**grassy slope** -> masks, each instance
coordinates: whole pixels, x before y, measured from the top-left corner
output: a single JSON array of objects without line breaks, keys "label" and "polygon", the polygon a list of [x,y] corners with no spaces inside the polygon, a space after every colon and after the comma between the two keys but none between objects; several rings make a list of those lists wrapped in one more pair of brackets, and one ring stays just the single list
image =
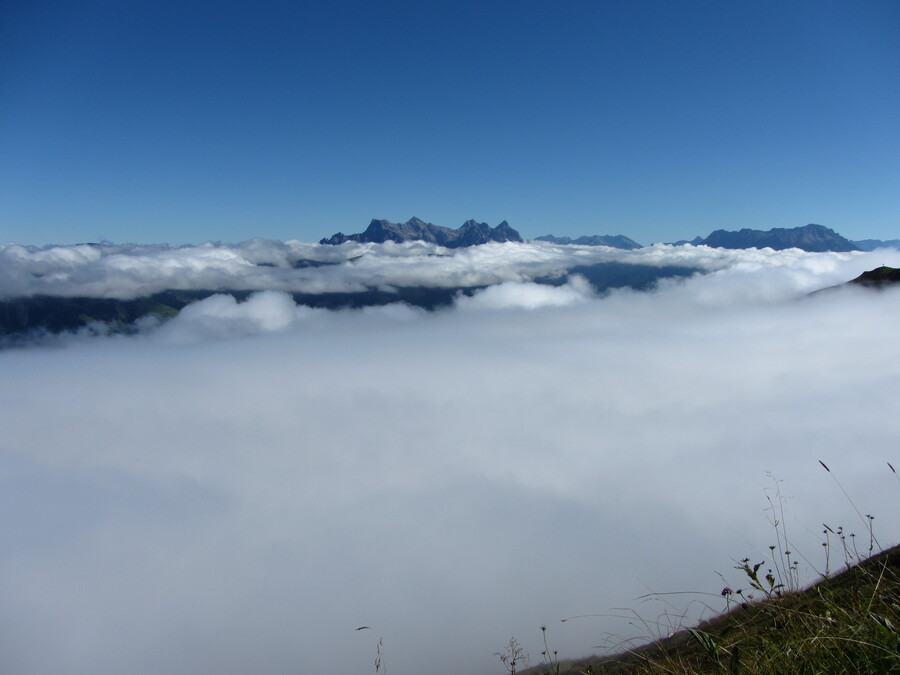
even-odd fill
[{"label": "grassy slope", "polygon": [[[900,546],[896,546],[806,589],[788,593],[755,591],[763,600],[738,603],[733,610],[689,630],[680,631],[672,636],[614,656],[594,657],[535,667],[525,672],[529,674],[571,675],[585,673],[784,673],[900,673]],[[763,580],[760,588],[769,587]]]}]

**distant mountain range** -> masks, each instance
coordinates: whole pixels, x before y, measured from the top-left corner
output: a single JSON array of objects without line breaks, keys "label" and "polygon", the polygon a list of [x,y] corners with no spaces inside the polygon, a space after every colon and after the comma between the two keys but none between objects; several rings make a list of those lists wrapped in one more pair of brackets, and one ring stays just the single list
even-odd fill
[{"label": "distant mountain range", "polygon": [[858,249],[864,251],[872,251],[881,248],[896,248],[900,249],[900,239],[886,240],[867,239],[863,240],[854,240],[852,243],[857,246]]},{"label": "distant mountain range", "polygon": [[[769,248],[776,250],[795,248],[811,252],[873,250],[883,247],[900,247],[900,240],[881,240],[871,239],[851,241],[827,227],[817,224],[793,228],[776,228],[766,231],[745,228],[738,231],[716,230],[707,237],[676,241],[674,245],[690,244],[730,249]],[[521,235],[504,220],[495,229],[486,224],[470,220],[457,229],[434,225],[414,217],[405,223],[395,223],[382,219],[373,219],[364,232],[348,235],[338,232],[331,237],[321,239],[319,243],[325,245],[338,245],[348,241],[381,243],[388,242],[423,241],[451,248],[469,247],[490,242],[523,242]],[[642,248],[641,244],[624,235],[587,235],[576,238],[547,234],[534,239],[560,245],[605,246],[628,250]]]},{"label": "distant mountain range", "polygon": [[[856,241],[849,240],[829,228],[816,224],[811,224],[794,228],[776,228],[766,231],[745,228],[738,231],[716,230],[705,238],[699,236],[691,240],[682,240],[670,243],[674,245],[704,245],[716,248],[736,249],[757,248],[770,248],[777,250],[796,248],[812,252],[835,251],[869,251],[887,247],[900,248],[900,240],[886,240],[868,239]],[[582,236],[575,239],[548,234],[534,239],[538,241],[545,241],[556,244],[568,244],[598,246],[606,246],[623,249],[641,249],[641,245],[624,235],[604,235]]]},{"label": "distant mountain range", "polygon": [[674,242],[675,245],[688,244],[709,246],[715,248],[737,249],[756,248],[770,248],[777,250],[796,248],[812,252],[837,251],[850,251],[861,250],[856,245],[831,229],[817,224],[811,224],[794,228],[776,228],[766,231],[745,228],[738,231],[715,230],[706,238],[699,237],[689,241],[685,240]]},{"label": "distant mountain range", "polygon": [[436,244],[449,248],[458,248],[478,245],[490,242],[522,242],[522,236],[504,220],[495,229],[484,223],[479,223],[474,220],[468,220],[460,228],[456,229],[435,225],[414,217],[404,223],[393,223],[387,220],[373,219],[364,232],[348,235],[339,232],[328,238],[321,239],[319,243],[325,245],[338,245],[348,241],[383,243],[388,241],[401,242],[418,240]]},{"label": "distant mountain range", "polygon": [[544,241],[555,244],[567,245],[572,244],[576,245],[603,246],[629,250],[642,248],[642,245],[623,235],[603,235],[583,236],[573,239],[567,236],[561,237],[557,237],[551,234],[535,237],[535,241]]},{"label": "distant mountain range", "polygon": [[[98,323],[113,331],[128,332],[137,329],[139,319],[149,315],[164,320],[175,316],[188,304],[218,293],[228,293],[240,301],[246,300],[253,291],[219,287],[207,290],[167,290],[131,300],[96,297],[58,297],[50,295],[0,297],[0,348],[16,345],[17,337],[37,331],[51,333],[81,329]],[[413,218],[399,225],[386,220],[373,220],[364,232],[351,235],[337,234],[319,243],[334,246],[349,241],[381,243],[420,240],[451,248],[461,248],[492,242],[522,242],[521,236],[505,220],[496,227],[470,220],[457,229],[438,226]],[[768,247],[779,250],[794,247],[809,251],[841,251],[872,250],[882,247],[900,247],[900,240],[866,240],[851,242],[827,227],[811,224],[796,228],[778,228],[767,231],[745,229],[735,232],[717,230],[706,237],[677,243],[734,249]],[[477,285],[443,287],[394,285],[389,289],[375,284],[349,292],[292,292],[292,299],[299,305],[327,309],[354,308],[400,302],[430,310],[452,305],[460,295],[471,295],[484,287]],[[533,278],[539,284],[562,285],[576,275],[585,278],[598,293],[625,286],[638,290],[650,289],[663,277],[687,277],[702,271],[691,267],[642,265],[608,261],[571,267],[559,273]],[[641,248],[640,244],[624,235],[597,235],[574,238],[548,235],[536,239],[560,245],[605,246],[628,250]],[[879,268],[849,283],[872,287],[882,287],[898,283],[898,270]],[[354,263],[352,258],[345,261],[301,260],[289,261],[292,268],[316,267]],[[273,266],[271,262],[259,262],[259,266]]]},{"label": "distant mountain range", "polygon": [[749,248],[770,248],[777,250],[796,248],[812,252],[837,251],[853,251],[859,249],[854,244],[831,229],[817,224],[810,224],[803,227],[791,228],[776,228],[766,231],[754,230],[745,228],[737,232],[731,232],[724,230],[715,230],[703,241],[705,245],[716,248],[738,249]]}]

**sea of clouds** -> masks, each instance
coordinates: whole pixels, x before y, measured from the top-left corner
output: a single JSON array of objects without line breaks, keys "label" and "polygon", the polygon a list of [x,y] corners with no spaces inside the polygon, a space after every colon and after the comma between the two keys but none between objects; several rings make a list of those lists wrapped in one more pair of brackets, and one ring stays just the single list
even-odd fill
[{"label": "sea of clouds", "polygon": [[[256,290],[244,303],[222,293],[194,303],[166,323],[146,322],[136,335],[76,335],[0,352],[0,520],[0,664],[14,673],[372,673],[379,639],[388,673],[503,673],[496,653],[515,635],[538,662],[543,624],[560,655],[574,657],[668,633],[695,616],[724,608],[722,585],[746,586],[733,566],[738,558],[765,559],[776,540],[773,517],[801,559],[804,581],[823,571],[822,522],[854,531],[859,549],[870,546],[863,514],[871,514],[880,546],[900,539],[900,483],[886,463],[899,467],[900,292],[845,288],[809,295],[885,263],[900,268],[900,252],[833,253],[656,246],[634,251],[539,244],[498,244],[451,251],[421,244],[321,246],[256,240],[239,245],[0,247],[0,296],[56,294],[130,298],[170,288]],[[338,312],[296,305],[289,294],[405,286],[486,286],[434,313],[399,304]],[[531,281],[600,262],[690,266],[705,273],[660,283],[651,293],[621,289],[600,295],[579,275],[556,287]],[[777,486],[783,496],[784,515],[768,510]],[[686,590],[710,595],[641,596]]]},{"label": "sea of clouds", "polygon": [[[369,288],[424,287],[446,288],[487,286],[510,282],[526,282],[560,275],[575,266],[620,263],[653,267],[676,266],[743,275],[759,269],[781,269],[791,286],[774,292],[804,292],[824,284],[845,282],[848,271],[864,271],[881,252],[872,257],[838,253],[812,254],[795,249],[786,251],[713,249],[708,247],[657,245],[631,250],[584,246],[561,246],[538,242],[519,244],[491,244],[459,249],[448,249],[423,242],[373,244],[349,242],[340,246],[325,246],[295,241],[282,242],[257,239],[235,245],[210,243],[176,248],[165,246],[94,244],[42,247],[0,244],[0,299],[40,295],[131,299],[167,290],[213,290],[256,291],[273,290],[296,293],[339,293],[364,291]],[[881,249],[891,256],[893,249]]]}]

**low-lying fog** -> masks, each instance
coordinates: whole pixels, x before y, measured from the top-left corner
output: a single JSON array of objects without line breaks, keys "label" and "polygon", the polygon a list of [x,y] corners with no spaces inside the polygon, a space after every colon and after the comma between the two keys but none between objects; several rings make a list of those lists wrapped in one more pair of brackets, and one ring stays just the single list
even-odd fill
[{"label": "low-lying fog", "polygon": [[[0,352],[0,520],[0,663],[13,673],[373,673],[378,640],[389,673],[484,674],[504,672],[495,654],[515,635],[538,663],[542,623],[561,656],[574,657],[669,632],[702,611],[723,609],[721,572],[733,587],[746,586],[732,565],[745,556],[763,561],[776,540],[765,490],[784,494],[784,527],[807,581],[824,569],[821,523],[852,529],[859,549],[868,549],[869,534],[842,487],[863,514],[874,514],[874,533],[885,548],[900,539],[900,483],[887,464],[900,468],[900,292],[843,289],[807,297],[808,292],[845,281],[882,264],[900,266],[900,252],[820,254],[657,247],[630,252],[521,245],[480,247],[445,258],[417,255],[415,247],[368,245],[358,262],[298,270],[274,260],[276,243],[251,242],[240,247],[159,248],[151,255],[98,255],[91,247],[45,250],[5,247],[2,291],[28,294],[75,286],[109,296],[184,280],[181,286],[271,288],[241,304],[221,294],[191,305],[176,319],[133,336],[86,337]],[[481,281],[496,284],[433,314],[399,305],[340,312],[297,307],[284,291],[294,290],[301,283],[346,288],[353,284]],[[655,292],[616,291],[600,297],[579,276],[558,287],[534,285],[529,277],[603,257],[617,261],[697,266],[710,273],[661,283]],[[308,247],[300,257],[346,259],[347,250]],[[641,596],[680,590],[713,594],[663,596],[671,605]],[[204,267],[200,252],[219,261]]]}]

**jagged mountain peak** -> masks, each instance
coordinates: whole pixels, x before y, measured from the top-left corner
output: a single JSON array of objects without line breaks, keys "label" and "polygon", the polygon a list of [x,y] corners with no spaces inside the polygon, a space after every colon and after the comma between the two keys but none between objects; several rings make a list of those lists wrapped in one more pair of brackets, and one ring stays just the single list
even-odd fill
[{"label": "jagged mountain peak", "polygon": [[427,223],[416,216],[405,223],[399,224],[385,220],[373,219],[367,229],[361,233],[346,235],[339,232],[331,237],[320,240],[321,245],[338,245],[347,241],[382,243],[389,241],[399,242],[408,241],[425,241],[451,248],[467,247],[492,242],[521,242],[523,238],[505,220],[495,229],[484,223],[479,223],[473,219],[467,220],[459,229],[454,229]]}]

